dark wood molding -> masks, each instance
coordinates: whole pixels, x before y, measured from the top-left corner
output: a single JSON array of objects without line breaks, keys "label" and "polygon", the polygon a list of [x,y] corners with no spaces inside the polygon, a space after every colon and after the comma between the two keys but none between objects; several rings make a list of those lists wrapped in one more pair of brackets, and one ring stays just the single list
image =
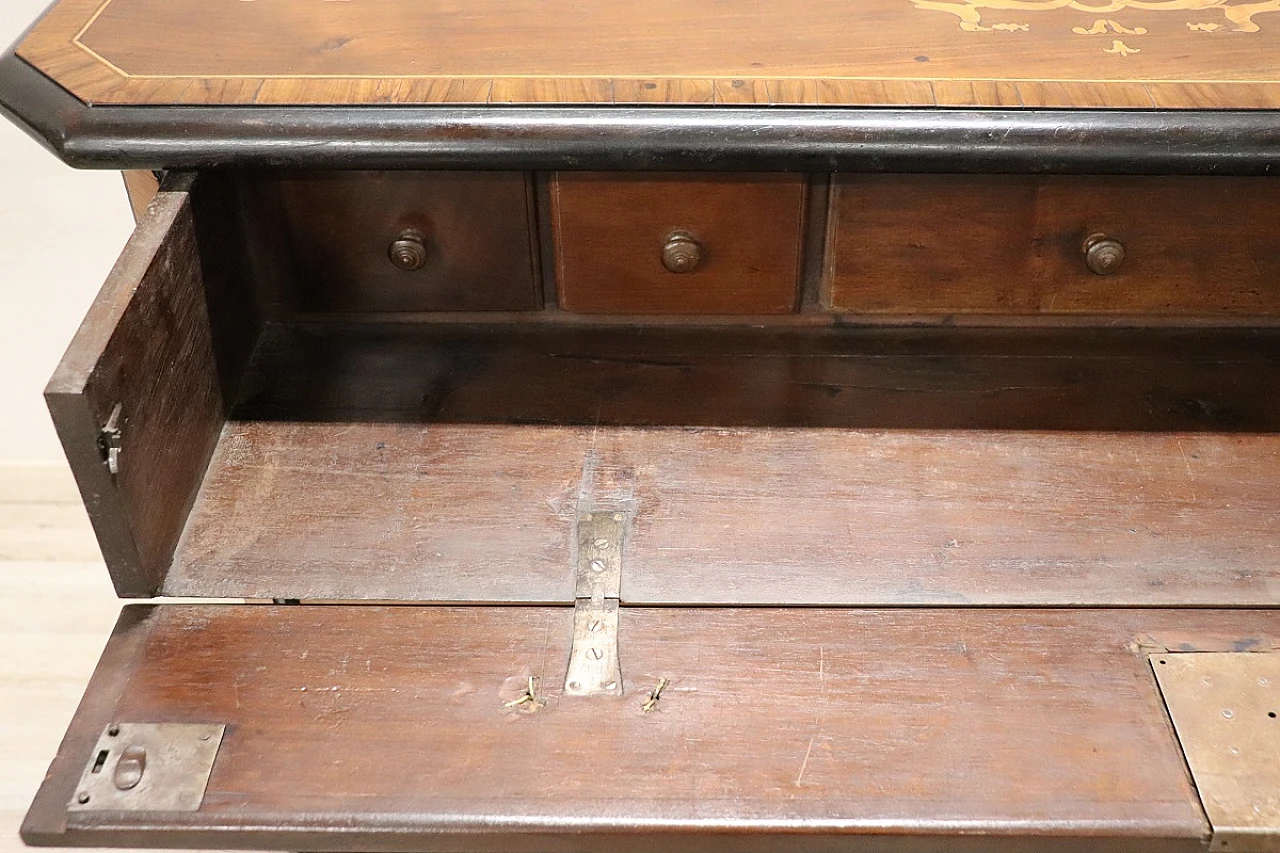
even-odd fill
[{"label": "dark wood molding", "polygon": [[1280,168],[1280,111],[908,109],[730,106],[579,107],[559,106],[288,107],[89,107],[11,53],[0,59],[0,108],[69,164],[77,167],[123,169],[300,168],[353,169],[442,168],[461,169],[730,170],[1152,174],[1270,174]]}]

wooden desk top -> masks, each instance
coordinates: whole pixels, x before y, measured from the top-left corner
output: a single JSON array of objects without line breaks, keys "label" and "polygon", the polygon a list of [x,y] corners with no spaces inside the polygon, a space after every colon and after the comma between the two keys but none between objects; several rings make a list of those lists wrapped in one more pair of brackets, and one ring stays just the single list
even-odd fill
[{"label": "wooden desk top", "polygon": [[60,0],[20,45],[17,54],[86,103],[108,105],[653,104],[718,104],[1205,109],[1280,109],[1280,13],[1278,0],[668,0]]}]

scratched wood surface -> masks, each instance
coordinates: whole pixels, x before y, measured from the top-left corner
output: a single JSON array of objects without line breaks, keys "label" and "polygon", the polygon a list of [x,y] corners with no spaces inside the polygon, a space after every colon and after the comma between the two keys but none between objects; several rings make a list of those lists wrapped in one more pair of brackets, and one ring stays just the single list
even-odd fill
[{"label": "scratched wood surface", "polygon": [[[853,843],[872,851],[1202,850],[1208,833],[1145,657],[1163,648],[1275,650],[1280,636],[1280,613],[1259,611],[825,610],[623,608],[619,641],[626,696],[574,699],[561,694],[572,629],[570,607],[159,606],[128,609],[25,830],[29,839],[46,844],[183,844],[195,839],[274,849],[447,850],[841,850]],[[65,805],[97,733],[112,720],[219,722],[229,725],[201,810],[191,814],[65,813]],[[509,708],[533,676],[544,705]],[[641,703],[660,677],[670,680],[655,712],[643,713]]]},{"label": "scratched wood surface", "polygon": [[1275,58],[1280,45],[1280,0],[1125,0],[1104,4],[1073,0],[808,0],[727,4],[608,0],[585,7],[570,0],[489,0],[466,8],[435,0],[60,0],[20,46],[18,54],[87,102],[123,104],[670,103],[1136,108],[1280,108]]},{"label": "scratched wood surface", "polygon": [[1274,334],[1259,331],[947,330],[692,330],[320,325],[270,327],[202,486],[164,587],[166,594],[299,598],[567,602],[573,598],[568,553],[574,515],[598,501],[635,506],[636,529],[627,546],[623,599],[645,603],[1266,605],[1277,603],[1273,509],[1280,497],[1280,402],[1257,390],[1279,379]]},{"label": "scratched wood surface", "polygon": [[[165,192],[151,208],[96,299],[45,390],[45,398],[120,593],[133,596],[154,594],[163,575],[223,423],[223,396],[214,359],[215,347],[204,290],[196,226],[187,192]],[[112,475],[104,463],[100,432],[113,420],[121,436],[118,473]]]}]

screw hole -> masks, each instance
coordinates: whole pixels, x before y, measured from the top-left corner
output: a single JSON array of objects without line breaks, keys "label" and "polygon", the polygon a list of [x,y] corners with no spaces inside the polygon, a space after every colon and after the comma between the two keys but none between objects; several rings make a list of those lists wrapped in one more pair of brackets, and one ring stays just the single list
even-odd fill
[{"label": "screw hole", "polygon": [[1277,718],[1277,712],[1275,711],[1271,711],[1269,712],[1268,713],[1268,717],[1273,719]]},{"label": "screw hole", "polygon": [[118,736],[121,728],[117,725],[111,725],[108,730],[108,735],[112,737]]},{"label": "screw hole", "polygon": [[1159,660],[1159,664],[1163,665],[1167,664],[1167,660],[1163,659],[1160,659],[1162,660]]},{"label": "screw hole", "polygon": [[87,804],[90,800],[90,795],[86,792],[80,792],[77,797],[77,802],[81,804]]}]

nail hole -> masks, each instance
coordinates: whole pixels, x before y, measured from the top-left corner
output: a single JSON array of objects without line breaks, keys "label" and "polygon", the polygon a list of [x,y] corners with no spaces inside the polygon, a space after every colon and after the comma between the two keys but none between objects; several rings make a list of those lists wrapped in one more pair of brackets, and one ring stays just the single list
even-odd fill
[{"label": "nail hole", "polygon": [[93,766],[91,772],[95,774],[100,773],[106,761],[110,751],[105,749],[99,752],[96,758]]},{"label": "nail hole", "polygon": [[1273,711],[1269,711],[1271,712],[1268,712],[1268,717],[1273,719],[1277,718],[1277,712]]},{"label": "nail hole", "polygon": [[118,725],[112,725],[108,730],[108,735],[112,737],[118,736],[120,729]]},{"label": "nail hole", "polygon": [[577,681],[573,681],[568,684],[570,689],[576,691],[581,689],[581,683]]},{"label": "nail hole", "polygon": [[80,792],[77,797],[77,801],[81,804],[87,804],[90,800],[90,795],[86,792]]},{"label": "nail hole", "polygon": [[1163,665],[1167,664],[1167,660],[1163,659],[1160,659],[1162,660],[1159,660],[1159,664]]}]

